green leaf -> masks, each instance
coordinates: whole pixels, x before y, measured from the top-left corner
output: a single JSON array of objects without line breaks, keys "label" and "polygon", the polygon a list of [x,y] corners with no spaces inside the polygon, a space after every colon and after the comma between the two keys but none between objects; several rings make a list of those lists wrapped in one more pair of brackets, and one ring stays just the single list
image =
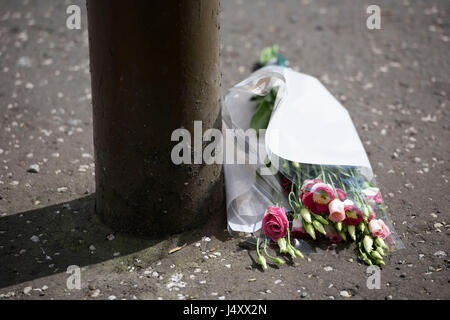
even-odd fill
[{"label": "green leaf", "polygon": [[260,57],[260,64],[264,66],[265,65],[272,59],[275,58],[277,58],[277,54],[279,49],[278,45],[275,45],[271,47],[267,47],[262,50]]},{"label": "green leaf", "polygon": [[272,107],[268,101],[264,100],[259,105],[257,110],[255,114],[253,116],[250,122],[250,127],[258,132],[261,129],[267,129],[271,115],[272,111]]},{"label": "green leaf", "polygon": [[253,96],[250,100],[252,101],[256,101],[261,102],[259,101],[264,100],[265,96],[262,96],[257,95]]}]

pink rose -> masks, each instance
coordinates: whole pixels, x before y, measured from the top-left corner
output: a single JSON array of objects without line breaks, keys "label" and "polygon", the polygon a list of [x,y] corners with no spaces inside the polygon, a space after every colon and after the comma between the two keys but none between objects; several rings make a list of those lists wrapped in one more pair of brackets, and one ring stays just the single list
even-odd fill
[{"label": "pink rose", "polygon": [[344,208],[344,204],[341,200],[337,199],[335,199],[329,203],[329,209],[330,213],[329,218],[332,221],[337,222],[344,221],[346,217],[345,211]]},{"label": "pink rose", "polygon": [[372,233],[374,237],[379,237],[383,239],[384,239],[390,235],[391,233],[389,229],[381,219],[374,219],[369,222],[369,229],[371,233]]},{"label": "pink rose", "polygon": [[278,239],[286,237],[288,228],[289,228],[289,223],[285,213],[284,209],[280,207],[276,207],[268,206],[266,213],[263,218],[262,226],[262,230],[264,234],[271,238],[271,239],[277,243]]},{"label": "pink rose", "polygon": [[331,225],[324,225],[324,228],[326,232],[326,236],[325,237],[329,239],[332,243],[338,243],[342,241],[343,239]]},{"label": "pink rose", "polygon": [[313,194],[313,199],[315,203],[319,204],[323,204],[327,205],[328,204],[333,200],[335,199],[335,195],[333,189],[330,185],[323,183],[317,183],[312,186],[311,191]]}]

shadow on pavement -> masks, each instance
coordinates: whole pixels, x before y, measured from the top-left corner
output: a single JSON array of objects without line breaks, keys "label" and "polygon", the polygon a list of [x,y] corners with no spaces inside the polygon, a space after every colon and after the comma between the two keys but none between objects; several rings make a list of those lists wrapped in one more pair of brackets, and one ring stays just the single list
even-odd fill
[{"label": "shadow on pavement", "polygon": [[95,195],[91,195],[70,202],[15,214],[0,218],[0,288],[6,287],[59,273],[65,273],[69,266],[74,265],[81,267],[104,262],[109,260],[139,252],[144,264],[154,262],[166,256],[173,245],[189,244],[200,239],[205,235],[215,236],[222,241],[226,240],[224,220],[216,216],[199,229],[185,232],[178,235],[159,240],[137,238],[116,233],[101,222],[95,214]]}]

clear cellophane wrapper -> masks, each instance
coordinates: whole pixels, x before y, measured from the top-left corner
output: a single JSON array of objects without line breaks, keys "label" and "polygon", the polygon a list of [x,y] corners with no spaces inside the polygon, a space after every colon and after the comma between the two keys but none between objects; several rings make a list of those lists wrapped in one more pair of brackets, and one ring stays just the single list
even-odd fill
[{"label": "clear cellophane wrapper", "polygon": [[[223,132],[232,130],[232,137],[226,134],[224,140],[224,160],[233,152],[236,158],[246,160],[239,163],[224,161],[228,231],[234,236],[239,236],[253,243],[261,229],[263,217],[268,206],[278,204],[284,207],[291,219],[293,214],[288,199],[289,191],[285,187],[291,183],[299,188],[305,180],[321,177],[322,169],[329,173],[335,186],[347,190],[348,198],[356,202],[362,202],[360,194],[363,189],[376,190],[376,184],[369,160],[348,112],[316,78],[296,72],[288,67],[270,66],[259,70],[229,90],[222,100]],[[264,95],[277,87],[278,93],[267,130],[258,134],[256,143],[251,143],[247,133],[256,107],[256,102],[251,99],[254,95]],[[382,219],[392,232],[385,240],[391,250],[405,248],[394,229],[384,203],[379,202],[371,203],[377,219]],[[307,253],[317,251],[313,242],[295,239],[295,245]]]}]

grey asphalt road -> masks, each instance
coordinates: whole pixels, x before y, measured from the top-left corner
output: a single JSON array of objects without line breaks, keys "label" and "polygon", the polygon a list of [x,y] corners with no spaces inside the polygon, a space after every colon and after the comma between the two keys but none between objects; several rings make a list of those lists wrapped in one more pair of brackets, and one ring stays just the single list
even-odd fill
[{"label": "grey asphalt road", "polygon": [[[90,83],[86,15],[84,1],[3,0],[0,7],[0,299],[358,299],[449,299],[449,165],[449,16],[450,2],[444,0],[424,1],[402,0],[396,1],[376,0],[381,9],[381,30],[369,30],[366,26],[368,1],[334,0],[223,0],[221,16],[223,91],[249,74],[263,47],[278,43],[294,69],[317,77],[348,109],[367,151],[396,229],[406,248],[392,253],[381,273],[381,287],[372,290],[367,287],[366,266],[357,261],[353,246],[329,246],[303,260],[262,272],[256,264],[254,248],[243,245],[241,240],[228,235],[223,214],[212,218],[211,222],[195,231],[158,241],[137,239],[114,233],[99,222],[93,212],[94,174]],[[74,2],[82,8],[82,30],[66,29],[66,7]],[[69,290],[67,268],[72,265],[81,266],[81,290]],[[169,255],[167,251],[187,243],[186,248]],[[30,166],[39,173],[29,173]]]}]

